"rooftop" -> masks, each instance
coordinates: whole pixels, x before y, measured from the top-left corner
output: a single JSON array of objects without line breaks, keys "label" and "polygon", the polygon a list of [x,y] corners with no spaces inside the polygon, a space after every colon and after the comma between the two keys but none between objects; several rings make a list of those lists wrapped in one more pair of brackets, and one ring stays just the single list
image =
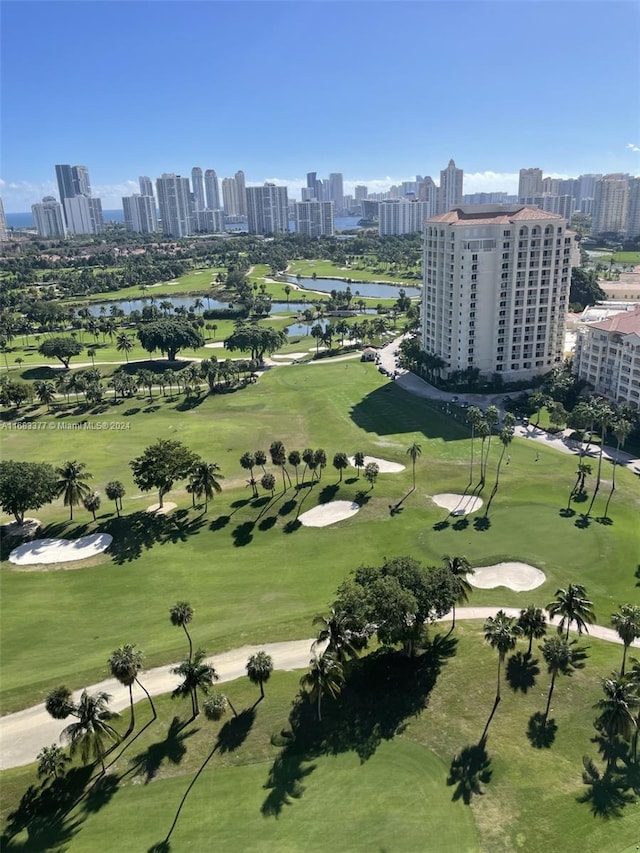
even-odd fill
[{"label": "rooftop", "polygon": [[614,315],[607,319],[600,322],[589,324],[589,327],[609,332],[614,332],[625,335],[634,333],[640,336],[640,306],[636,306],[632,311],[623,311]]},{"label": "rooftop", "polygon": [[521,205],[491,204],[487,205],[473,205],[461,206],[442,214],[429,218],[427,222],[435,223],[439,222],[451,225],[480,224],[503,224],[507,225],[516,222],[525,222],[535,220],[563,220],[562,216],[541,209],[537,207]]}]

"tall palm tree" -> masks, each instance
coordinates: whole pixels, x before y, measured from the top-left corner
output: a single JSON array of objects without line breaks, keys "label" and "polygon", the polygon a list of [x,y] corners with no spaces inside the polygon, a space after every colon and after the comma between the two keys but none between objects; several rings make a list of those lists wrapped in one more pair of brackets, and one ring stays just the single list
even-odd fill
[{"label": "tall palm tree", "polygon": [[504,611],[499,610],[495,617],[489,617],[484,624],[484,638],[498,653],[497,688],[495,701],[496,705],[500,702],[500,679],[501,667],[507,652],[515,648],[519,636],[521,632],[513,617],[509,617]]},{"label": "tall palm tree", "polygon": [[267,461],[266,453],[262,450],[256,450],[254,454],[256,465],[262,466],[263,474],[266,474],[265,466]]},{"label": "tall palm tree", "polygon": [[532,644],[534,639],[541,639],[546,633],[547,624],[544,612],[542,609],[532,604],[526,608],[521,610],[517,623],[521,630],[522,634],[529,638],[529,644],[526,655],[531,656]]},{"label": "tall palm tree", "polygon": [[93,516],[93,520],[96,521],[96,513],[99,509],[101,505],[101,501],[100,494],[96,491],[92,491],[84,497],[82,501],[83,505],[87,511],[91,512]]},{"label": "tall palm tree", "polygon": [[139,680],[138,676],[143,667],[143,653],[133,644],[125,644],[112,652],[108,660],[110,672],[112,676],[129,689],[130,705],[131,714],[129,728],[123,737],[125,738],[133,731],[135,723],[132,687],[135,682],[145,693],[150,703],[154,719],[157,717],[154,704],[149,693]]},{"label": "tall palm tree", "polygon": [[337,611],[332,607],[327,617],[321,614],[314,617],[313,624],[322,626],[319,632],[317,639],[314,643],[314,647],[322,643],[327,643],[323,654],[329,654],[343,666],[347,660],[358,656],[358,632],[354,630],[352,617],[346,613]]},{"label": "tall palm tree", "polygon": [[513,439],[515,427],[515,416],[508,411],[504,416],[503,427],[499,434],[499,438],[502,445],[502,449],[496,470],[496,477],[494,489],[497,491],[499,484],[499,480],[501,468],[504,456]]},{"label": "tall palm tree", "polygon": [[298,450],[294,450],[289,452],[287,459],[289,464],[293,466],[295,471],[296,479],[296,486],[299,482],[298,477],[298,468],[302,461],[300,452]]},{"label": "tall palm tree", "polygon": [[615,482],[616,467],[618,462],[621,446],[623,446],[631,431],[632,425],[630,421],[624,418],[617,418],[612,425],[612,430],[617,442],[616,453],[613,460],[612,473],[612,482],[611,487],[605,508],[604,516],[608,518],[608,510],[610,502],[616,487]]},{"label": "tall palm tree", "polygon": [[467,576],[474,573],[474,569],[471,566],[466,556],[455,556],[443,555],[443,565],[451,574],[454,580],[456,591],[456,598],[452,608],[452,623],[451,630],[455,629],[456,604],[461,604],[467,601],[472,588],[468,580]]},{"label": "tall palm tree", "polygon": [[116,341],[116,349],[119,353],[124,351],[127,363],[129,360],[129,352],[134,348],[134,344],[131,338],[124,332],[122,332],[117,336]]},{"label": "tall palm tree", "polygon": [[193,650],[192,641],[187,626],[193,620],[194,611],[190,604],[185,601],[177,601],[170,609],[170,620],[172,625],[182,627],[187,637],[189,646],[189,661],[192,659]]},{"label": "tall palm tree", "polygon": [[407,450],[406,453],[410,458],[412,463],[413,487],[413,491],[416,487],[416,483],[415,468],[417,459],[419,458],[422,452],[422,449],[420,444],[414,442]]},{"label": "tall palm tree", "polygon": [[333,461],[333,465],[339,472],[339,482],[342,482],[343,476],[343,471],[349,467],[349,463],[348,458],[346,453],[342,452],[338,452],[334,454]]},{"label": "tall palm tree", "polygon": [[309,671],[304,674],[300,680],[300,684],[308,693],[311,701],[316,701],[317,707],[318,721],[322,721],[321,710],[322,697],[327,694],[334,698],[340,694],[344,680],[344,673],[342,665],[330,654],[324,654],[311,660]]},{"label": "tall palm tree", "polygon": [[67,726],[62,732],[62,736],[70,745],[70,752],[72,756],[79,750],[83,764],[87,763],[90,757],[95,761],[100,761],[104,775],[105,769],[104,759],[106,752],[106,745],[109,741],[115,743],[119,742],[120,736],[110,723],[118,714],[107,709],[110,695],[102,691],[92,695],[83,690],[80,700],[77,706],[77,721]]},{"label": "tall palm tree", "polygon": [[357,477],[359,478],[360,474],[360,470],[365,467],[365,454],[361,451],[356,451],[354,454],[354,466],[357,471]]},{"label": "tall palm tree", "polygon": [[260,699],[264,699],[264,684],[268,681],[273,670],[273,661],[270,655],[263,651],[259,651],[250,657],[246,665],[247,674],[250,681],[254,684],[258,685],[260,689]]},{"label": "tall palm tree", "polygon": [[617,632],[624,645],[623,656],[620,674],[624,677],[625,671],[626,659],[628,648],[635,639],[640,638],[640,606],[629,604],[623,604],[618,611],[612,614],[611,619],[611,624]]},{"label": "tall palm tree", "polygon": [[47,406],[47,410],[51,412],[51,405],[55,399],[56,388],[53,382],[49,380],[40,380],[35,382],[34,383],[34,389],[39,400],[42,404]]},{"label": "tall palm tree", "polygon": [[256,460],[255,455],[249,452],[245,452],[239,460],[242,468],[250,472],[249,484],[251,485],[253,497],[257,497],[257,490],[256,481],[253,475],[253,470],[256,464]]},{"label": "tall palm tree", "polygon": [[487,426],[488,433],[487,438],[488,438],[486,452],[483,467],[482,481],[484,482],[486,478],[486,472],[490,451],[491,441],[493,433],[493,428],[499,420],[499,411],[495,405],[489,405],[486,410],[485,415],[485,422]]},{"label": "tall palm tree", "polygon": [[467,418],[471,428],[470,459],[470,471],[469,482],[473,483],[474,453],[474,443],[475,435],[479,425],[483,420],[483,413],[477,406],[471,406],[467,411]]},{"label": "tall palm tree", "polygon": [[584,652],[575,648],[575,641],[571,644],[565,637],[554,636],[545,638],[540,648],[548,670],[551,680],[543,722],[547,721],[556,679],[558,674],[570,676],[575,669],[583,667]]},{"label": "tall palm tree", "polygon": [[124,486],[121,482],[116,480],[108,482],[105,488],[105,493],[108,499],[114,501],[118,517],[120,515],[120,511],[122,508],[122,499],[126,494]]},{"label": "tall palm tree", "polygon": [[592,497],[587,514],[590,515],[592,509],[601,484],[601,472],[605,438],[608,427],[615,413],[604,399],[600,399],[595,403],[596,411],[596,422],[600,427],[600,445],[599,449],[596,482]]},{"label": "tall palm tree", "polygon": [[172,692],[172,697],[183,697],[190,696],[192,704],[192,718],[195,719],[199,715],[198,690],[200,690],[206,695],[213,684],[219,677],[214,668],[205,662],[207,652],[199,648],[192,657],[171,669],[172,674],[180,676],[183,680]]},{"label": "tall palm tree", "polygon": [[[618,677],[617,673],[613,673],[611,677],[603,679],[602,686],[605,696],[598,700],[593,708],[601,712],[595,722],[596,728],[603,732],[611,744],[618,736],[627,741],[631,740],[636,734],[638,724],[635,713],[640,705],[640,700],[634,683],[629,679]],[[610,749],[607,768],[611,769],[615,756],[615,751]]]},{"label": "tall palm tree", "polygon": [[219,481],[225,477],[218,473],[220,469],[216,463],[209,463],[202,461],[197,462],[191,474],[191,486],[195,495],[199,498],[204,495],[205,499],[205,513],[208,508],[208,501],[214,497],[214,494],[222,491],[222,487]]},{"label": "tall palm tree", "polygon": [[291,485],[291,480],[285,467],[287,459],[285,447],[282,441],[276,440],[270,444],[269,451],[273,465],[281,468],[283,480],[283,491],[286,491],[287,487],[285,477],[289,480],[289,485]]},{"label": "tall palm tree", "polygon": [[86,464],[74,461],[67,461],[60,467],[56,468],[56,473],[59,478],[56,484],[57,494],[63,497],[64,506],[70,507],[70,520],[73,520],[73,507],[79,504],[90,492],[90,488],[86,482],[87,480],[92,479],[92,475],[86,471]]},{"label": "tall palm tree", "polygon": [[566,639],[568,639],[571,623],[575,622],[579,636],[583,632],[588,633],[587,625],[593,623],[595,618],[592,602],[586,598],[586,588],[581,584],[569,584],[566,589],[561,588],[556,591],[556,598],[547,607],[550,616],[560,616],[561,618],[558,628],[560,634],[566,625]]}]

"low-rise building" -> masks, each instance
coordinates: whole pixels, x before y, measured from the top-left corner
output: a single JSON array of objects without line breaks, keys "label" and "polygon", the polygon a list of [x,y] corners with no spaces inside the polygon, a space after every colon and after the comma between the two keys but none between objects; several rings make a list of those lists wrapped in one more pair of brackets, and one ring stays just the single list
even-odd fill
[{"label": "low-rise building", "polygon": [[633,310],[621,312],[599,322],[588,324],[578,330],[574,361],[574,371],[578,377],[586,381],[593,389],[595,393],[618,403],[627,403],[636,408],[640,408],[640,306],[636,306]]}]

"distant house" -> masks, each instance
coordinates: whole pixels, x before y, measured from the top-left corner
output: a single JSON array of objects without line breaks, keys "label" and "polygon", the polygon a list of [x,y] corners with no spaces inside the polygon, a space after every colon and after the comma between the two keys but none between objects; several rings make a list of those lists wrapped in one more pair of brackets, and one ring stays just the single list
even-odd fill
[{"label": "distant house", "polygon": [[368,362],[374,362],[378,354],[377,350],[372,347],[365,347],[361,357],[361,361]]},{"label": "distant house", "polygon": [[620,403],[628,403],[636,408],[640,408],[640,305],[633,310],[620,312],[600,322],[591,323],[578,330],[574,362],[574,372],[591,385],[596,393]]}]

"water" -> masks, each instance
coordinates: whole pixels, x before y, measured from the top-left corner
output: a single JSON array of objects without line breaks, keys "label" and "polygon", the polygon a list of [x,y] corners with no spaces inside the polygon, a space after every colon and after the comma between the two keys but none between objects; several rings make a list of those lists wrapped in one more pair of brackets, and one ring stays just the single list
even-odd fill
[{"label": "water", "polygon": [[[287,276],[287,280],[306,289],[329,293],[333,290],[345,292],[348,286],[357,301],[356,293],[363,297],[384,298],[398,298],[400,286],[374,282],[353,282],[349,284],[343,280],[328,278],[303,278],[299,280],[294,276]],[[421,287],[403,285],[406,294],[411,297],[417,297],[421,295]]]},{"label": "water", "polygon": [[[159,310],[161,302],[170,302],[174,308],[183,306],[189,309],[193,306],[196,296],[164,296],[160,295],[153,298],[153,303],[150,297],[143,297],[124,300],[110,300],[105,302],[87,303],[83,306],[76,306],[87,308],[91,316],[98,317],[110,317],[112,308],[118,309],[129,315],[134,310],[142,311],[145,306],[155,305]],[[309,308],[313,308],[313,301],[305,302],[297,302],[291,301],[288,306],[284,303],[272,303],[271,314],[288,314],[301,313]],[[204,310],[210,309],[223,310],[229,308],[229,302],[224,302],[211,298],[207,299],[206,296],[201,296],[204,306]],[[167,314],[171,316],[172,310]]]}]

